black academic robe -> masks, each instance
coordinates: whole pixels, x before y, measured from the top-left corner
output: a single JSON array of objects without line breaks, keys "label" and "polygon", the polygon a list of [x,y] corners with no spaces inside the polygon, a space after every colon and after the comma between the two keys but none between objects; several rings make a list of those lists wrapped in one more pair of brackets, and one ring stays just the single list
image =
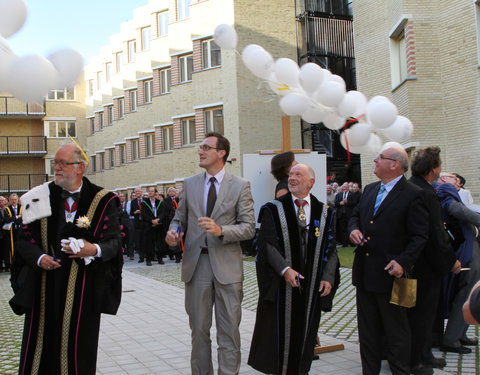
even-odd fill
[{"label": "black academic robe", "polygon": [[[271,374],[282,374],[283,364],[287,361],[286,374],[303,374],[309,371],[313,357],[313,352],[322,310],[328,312],[331,308],[332,300],[339,282],[338,259],[335,243],[334,211],[329,207],[323,237],[318,237],[323,204],[311,195],[311,218],[308,231],[308,242],[306,255],[302,256],[300,244],[300,233],[291,194],[287,194],[279,199],[285,211],[291,248],[291,262],[290,267],[299,272],[306,278],[301,281],[302,288],[292,288],[291,302],[287,303],[286,282],[280,273],[284,265],[273,260],[276,255],[285,260],[285,251],[284,236],[281,229],[277,207],[271,202],[262,207],[259,217],[261,224],[257,241],[258,254],[256,261],[259,295],[256,320],[248,364],[260,372]],[[320,299],[319,286],[321,280],[329,281],[335,289],[327,296]],[[314,260],[315,248],[318,240],[322,241],[317,264]],[[285,306],[290,306],[291,314],[288,322],[286,318]],[[284,354],[286,342],[289,348],[287,360]],[[288,333],[285,329],[286,325],[291,327]]]},{"label": "black academic robe", "polygon": [[[100,318],[100,313],[116,314],[121,296],[121,270],[123,262],[121,251],[121,235],[118,214],[118,197],[112,193],[107,193],[100,201],[88,229],[80,229],[72,223],[66,223],[64,205],[60,195],[62,189],[53,183],[49,184],[52,215],[47,218],[47,254],[58,257],[62,266],[54,270],[46,271],[37,266],[38,259],[43,253],[40,219],[22,227],[20,232],[12,268],[12,285],[15,295],[10,302],[13,310],[18,314],[26,313],[21,353],[19,373],[26,374],[34,372],[41,374],[95,374]],[[84,238],[90,242],[99,244],[102,254],[102,258],[96,258],[87,266],[83,259],[72,260],[61,249],[60,240],[67,237]],[[102,189],[84,178],[74,223],[81,216],[86,216],[95,194]]]}]

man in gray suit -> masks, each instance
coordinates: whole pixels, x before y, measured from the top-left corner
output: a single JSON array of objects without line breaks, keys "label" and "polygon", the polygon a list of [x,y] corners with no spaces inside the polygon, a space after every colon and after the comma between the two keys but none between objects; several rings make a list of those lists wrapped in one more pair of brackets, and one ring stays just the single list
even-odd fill
[{"label": "man in gray suit", "polygon": [[213,375],[211,352],[210,328],[212,323],[212,311],[214,304],[217,330],[219,375],[239,374],[240,364],[240,341],[239,326],[241,318],[243,263],[240,241],[251,239],[255,232],[255,222],[253,204],[249,182],[225,171],[225,164],[229,154],[230,146],[229,141],[219,133],[208,133],[199,148],[199,166],[206,170],[202,173],[188,178],[184,181],[182,198],[167,233],[166,241],[169,246],[176,246],[183,233],[188,230],[184,245],[184,253],[182,267],[182,279],[185,283],[185,305],[192,333],[191,371],[193,375]]}]

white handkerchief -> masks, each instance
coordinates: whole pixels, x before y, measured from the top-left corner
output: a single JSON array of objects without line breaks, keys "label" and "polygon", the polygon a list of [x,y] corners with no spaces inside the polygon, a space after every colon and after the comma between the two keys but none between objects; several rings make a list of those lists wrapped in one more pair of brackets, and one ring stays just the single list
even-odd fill
[{"label": "white handkerchief", "polygon": [[[69,239],[62,239],[61,242],[62,247],[61,251],[65,251],[65,246],[69,246],[74,253],[76,254],[82,250],[80,249],[84,247],[84,242],[82,239],[78,239],[71,237],[67,238]],[[85,265],[88,265],[93,259],[94,261],[94,256],[88,256],[86,257],[82,257],[83,260],[84,258]]]}]

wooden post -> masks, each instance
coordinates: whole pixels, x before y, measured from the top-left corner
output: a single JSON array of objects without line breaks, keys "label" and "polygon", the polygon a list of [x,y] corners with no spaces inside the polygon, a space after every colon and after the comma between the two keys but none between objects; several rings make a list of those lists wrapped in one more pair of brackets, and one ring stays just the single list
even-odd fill
[{"label": "wooden post", "polygon": [[290,125],[290,116],[282,116],[282,146],[281,151],[283,152],[291,150],[291,146]]}]

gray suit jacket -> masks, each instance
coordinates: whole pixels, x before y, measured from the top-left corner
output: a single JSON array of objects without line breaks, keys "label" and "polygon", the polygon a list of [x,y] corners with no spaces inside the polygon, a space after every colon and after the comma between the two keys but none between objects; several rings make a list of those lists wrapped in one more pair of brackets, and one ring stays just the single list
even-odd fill
[{"label": "gray suit jacket", "polygon": [[222,226],[224,234],[223,239],[204,232],[198,225],[198,217],[205,217],[204,190],[205,172],[188,178],[184,181],[182,197],[173,219],[168,230],[176,230],[180,224],[183,231],[187,230],[184,246],[184,255],[182,263],[182,281],[189,282],[194,272],[201,253],[201,247],[205,245],[207,236],[210,263],[216,279],[222,284],[229,284],[243,281],[243,261],[240,241],[251,239],[255,233],[255,221],[252,197],[248,181],[227,172],[222,182],[215,205],[212,212],[211,217],[218,225]]}]

